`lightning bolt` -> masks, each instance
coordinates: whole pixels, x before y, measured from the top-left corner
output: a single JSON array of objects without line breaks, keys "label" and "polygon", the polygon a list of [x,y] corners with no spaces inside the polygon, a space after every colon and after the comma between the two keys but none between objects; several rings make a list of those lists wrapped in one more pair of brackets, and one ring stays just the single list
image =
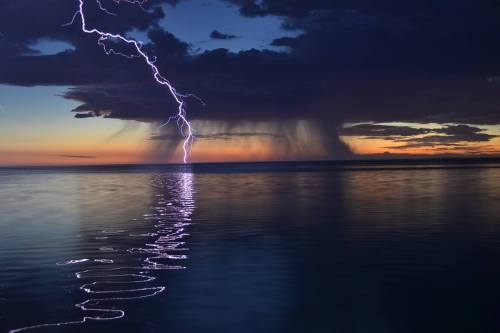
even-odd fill
[{"label": "lightning bolt", "polygon": [[[193,129],[191,124],[188,120],[185,108],[185,98],[192,97],[199,98],[194,95],[186,95],[180,94],[170,82],[161,74],[159,69],[155,64],[157,58],[151,58],[142,48],[144,43],[121,35],[103,31],[93,28],[87,26],[86,20],[84,12],[85,0],[78,0],[78,9],[73,16],[70,22],[62,26],[73,25],[78,17],[81,21],[81,29],[84,33],[98,36],[97,44],[103,48],[107,55],[113,54],[123,56],[127,58],[142,58],[151,70],[153,77],[157,83],[167,88],[177,104],[177,113],[160,126],[160,128],[166,125],[172,120],[176,120],[180,133],[184,136],[183,149],[183,162],[187,164],[188,154],[192,146],[194,139]],[[132,46],[135,50],[137,54],[126,54],[107,47],[104,42],[109,39],[118,40],[128,45]],[[147,2],[147,0],[112,0],[118,4],[124,2],[134,4],[141,6]],[[103,6],[100,0],[95,0],[100,10],[109,15],[117,16],[116,14],[109,11]]]}]

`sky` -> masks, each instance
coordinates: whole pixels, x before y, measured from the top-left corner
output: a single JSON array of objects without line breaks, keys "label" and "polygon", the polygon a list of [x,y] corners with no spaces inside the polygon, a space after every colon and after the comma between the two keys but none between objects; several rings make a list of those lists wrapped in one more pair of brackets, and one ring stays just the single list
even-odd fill
[{"label": "sky", "polygon": [[[189,155],[190,162],[302,160],[467,156],[500,156],[500,4],[490,0],[430,0],[412,1],[380,0],[148,0],[141,6],[130,1],[101,0],[102,11],[97,0],[84,0],[87,25],[143,41],[145,53],[155,58],[161,72],[181,93],[198,95],[203,101],[187,97],[187,115],[192,123],[196,138]],[[1,0],[0,8],[0,165],[35,165],[181,162],[183,137],[174,124],[159,126],[176,112],[175,101],[165,88],[155,84],[148,66],[140,59],[105,54],[95,35],[83,34],[79,18],[66,27],[78,7],[78,0]],[[108,40],[106,45],[130,56],[135,51],[114,40]]]}]

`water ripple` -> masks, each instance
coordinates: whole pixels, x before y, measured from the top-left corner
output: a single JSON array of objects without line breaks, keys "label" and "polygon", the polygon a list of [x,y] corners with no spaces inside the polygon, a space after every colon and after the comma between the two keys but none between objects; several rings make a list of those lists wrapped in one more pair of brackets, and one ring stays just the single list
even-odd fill
[{"label": "water ripple", "polygon": [[[152,272],[159,270],[186,269],[181,265],[170,265],[169,261],[185,260],[189,257],[185,254],[173,254],[169,252],[187,251],[184,239],[189,235],[186,231],[194,208],[192,181],[192,173],[182,173],[165,176],[158,175],[153,177],[151,185],[160,191],[153,206],[152,211],[145,214],[142,219],[146,222],[151,220],[155,221],[154,229],[144,233],[132,233],[127,236],[137,238],[144,237],[148,239],[156,237],[155,241],[149,241],[141,246],[128,249],[122,253],[134,256],[146,256],[141,261],[140,265],[133,267],[118,267],[87,269],[75,273],[75,277],[86,282],[79,287],[83,293],[91,295],[103,295],[104,297],[87,299],[74,305],[85,312],[92,312],[97,314],[90,316],[84,316],[79,320],[40,324],[13,329],[8,333],[14,333],[43,328],[85,324],[90,321],[107,321],[119,319],[125,317],[125,311],[116,307],[116,302],[127,300],[134,300],[143,299],[155,296],[165,291],[166,287],[161,283],[155,286],[148,286],[157,279]],[[114,264],[115,260],[104,258],[80,258],[57,262],[57,266],[75,265],[92,263],[107,264]],[[104,230],[100,233],[111,236],[124,234],[127,230]],[[105,245],[98,249],[104,252],[121,252],[112,246]],[[107,240],[109,236],[97,236],[96,239]],[[166,196],[174,199],[173,203],[167,200]]]}]

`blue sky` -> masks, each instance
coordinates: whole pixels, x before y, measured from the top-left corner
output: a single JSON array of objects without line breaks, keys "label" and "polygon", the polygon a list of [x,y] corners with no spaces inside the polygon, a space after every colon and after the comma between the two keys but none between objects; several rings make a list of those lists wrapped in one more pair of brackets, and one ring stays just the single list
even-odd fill
[{"label": "blue sky", "polygon": [[[274,39],[285,36],[294,36],[298,33],[282,29],[282,19],[275,16],[271,16],[251,18],[240,16],[238,7],[215,0],[184,1],[174,7],[165,6],[166,18],[160,23],[164,28],[182,40],[191,43],[194,47],[203,50],[209,50],[219,48],[226,48],[234,52],[249,49],[281,49],[269,45]],[[238,37],[230,40],[215,40],[209,38],[209,33],[214,30],[237,36]]]}]

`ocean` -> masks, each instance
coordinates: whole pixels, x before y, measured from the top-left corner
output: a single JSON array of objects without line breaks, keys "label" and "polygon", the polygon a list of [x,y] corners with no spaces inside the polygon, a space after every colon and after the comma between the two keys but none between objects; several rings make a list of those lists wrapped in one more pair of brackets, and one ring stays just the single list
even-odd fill
[{"label": "ocean", "polygon": [[453,160],[432,161],[259,163],[180,165],[0,168],[0,332],[132,332],[136,333],[263,332],[395,332],[500,332],[500,165],[499,161]]}]

